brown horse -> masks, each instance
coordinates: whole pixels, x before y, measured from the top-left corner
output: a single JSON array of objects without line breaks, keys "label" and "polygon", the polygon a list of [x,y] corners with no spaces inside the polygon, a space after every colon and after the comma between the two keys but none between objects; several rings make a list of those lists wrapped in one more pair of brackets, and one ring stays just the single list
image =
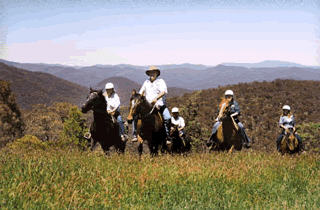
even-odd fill
[{"label": "brown horse", "polygon": [[165,142],[165,132],[162,117],[158,110],[153,106],[146,100],[145,96],[139,94],[133,91],[130,101],[130,106],[129,113],[127,119],[129,122],[132,121],[134,116],[137,116],[138,120],[137,127],[137,134],[139,144],[138,149],[139,155],[141,156],[143,149],[143,141],[146,140],[151,154],[153,156],[157,155],[158,153],[159,146],[162,146],[162,150],[166,147]]},{"label": "brown horse", "polygon": [[286,134],[282,139],[280,143],[280,151],[282,154],[287,153],[291,154],[295,153],[299,151],[298,146],[298,140],[295,134],[297,130],[297,129],[290,128],[286,130]]},{"label": "brown horse", "polygon": [[102,90],[94,90],[90,88],[90,92],[85,103],[82,107],[82,112],[85,113],[89,111],[89,110],[93,110],[93,117],[94,119],[90,127],[91,151],[95,146],[98,141],[106,154],[112,145],[116,148],[117,152],[124,153],[125,149],[125,142],[122,141],[119,132],[119,125],[116,123],[114,123],[112,117],[107,113],[106,108],[106,101],[102,93]]},{"label": "brown horse", "polygon": [[185,136],[180,136],[178,128],[178,126],[172,125],[171,126],[170,132],[170,136],[172,139],[172,144],[169,146],[168,150],[172,153],[186,153],[191,151],[191,140],[188,136],[184,135]]},{"label": "brown horse", "polygon": [[237,151],[242,149],[242,138],[239,132],[239,127],[231,115],[230,117],[230,109],[231,101],[232,100],[223,98],[220,104],[219,105],[219,113],[218,118],[220,119],[221,123],[217,131],[215,140],[210,148],[210,150],[229,150],[231,153],[234,147]]}]

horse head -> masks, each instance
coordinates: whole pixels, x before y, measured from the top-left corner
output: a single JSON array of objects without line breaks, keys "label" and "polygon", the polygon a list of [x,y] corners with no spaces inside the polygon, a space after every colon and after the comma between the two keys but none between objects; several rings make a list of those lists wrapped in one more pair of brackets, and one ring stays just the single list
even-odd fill
[{"label": "horse head", "polygon": [[231,103],[232,99],[229,99],[223,98],[220,104],[219,105],[219,113],[218,117],[221,119],[222,118],[226,118],[228,117],[230,113]]},{"label": "horse head", "polygon": [[145,96],[138,93],[134,90],[133,89],[132,94],[130,100],[130,101],[129,113],[127,119],[128,122],[132,122],[134,116],[139,112],[141,105],[145,103],[146,101],[146,100]]},{"label": "horse head", "polygon": [[178,125],[175,125],[171,124],[170,132],[170,136],[172,137],[177,136],[179,136]]},{"label": "horse head", "polygon": [[[82,105],[81,109],[84,114],[90,110],[95,110],[97,108],[101,108],[105,110],[106,108],[106,103],[103,97],[102,90],[95,90],[91,88],[90,87],[89,96],[88,94],[86,102]],[[103,98],[103,100],[100,99]]]},{"label": "horse head", "polygon": [[286,136],[286,142],[287,146],[290,151],[294,151],[297,147],[298,146],[298,142],[296,138],[295,134],[297,130],[298,129],[289,128]]}]

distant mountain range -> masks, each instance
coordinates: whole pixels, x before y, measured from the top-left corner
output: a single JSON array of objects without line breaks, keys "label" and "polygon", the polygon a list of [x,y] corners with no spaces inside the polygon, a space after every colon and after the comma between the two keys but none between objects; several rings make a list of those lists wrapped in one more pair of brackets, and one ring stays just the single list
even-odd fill
[{"label": "distant mountain range", "polygon": [[[17,99],[19,106],[25,109],[29,109],[33,104],[42,104],[51,105],[52,103],[61,101],[68,102],[78,105],[84,102],[89,91],[89,88],[71,82],[47,73],[41,72],[33,72],[20,68],[10,66],[0,62],[0,80],[5,80],[11,82],[11,88]],[[105,79],[92,87],[102,89],[103,89],[106,82],[113,82],[120,97],[123,105],[128,105],[130,96],[132,89],[139,89],[141,85],[126,78],[122,77],[113,77]],[[180,96],[185,93],[190,92],[190,90],[179,88],[169,88],[169,93],[168,97],[176,96]]]},{"label": "distant mountain range", "polygon": [[[320,80],[320,67],[308,67],[301,65],[288,62],[276,61],[266,61],[256,64],[243,64],[225,63],[224,65],[212,66],[208,66],[191,64],[169,65],[160,65],[161,74],[160,77],[164,78],[168,86],[192,90],[212,88],[225,85],[256,81],[271,81],[277,79],[312,80]],[[147,67],[122,64],[120,65],[98,65],[83,67],[75,67],[58,65],[36,64],[26,64],[1,60],[9,65],[14,66],[32,71],[38,71],[48,73],[83,86],[95,86],[104,79],[115,77],[121,77],[129,79],[141,85],[147,77],[145,73]]]},{"label": "distant mountain range", "polygon": [[222,63],[221,65],[229,66],[233,66],[251,68],[267,68],[286,67],[293,67],[306,68],[304,67],[311,68],[320,68],[320,66],[307,66],[291,62],[282,61],[272,60],[268,60],[257,63]]}]

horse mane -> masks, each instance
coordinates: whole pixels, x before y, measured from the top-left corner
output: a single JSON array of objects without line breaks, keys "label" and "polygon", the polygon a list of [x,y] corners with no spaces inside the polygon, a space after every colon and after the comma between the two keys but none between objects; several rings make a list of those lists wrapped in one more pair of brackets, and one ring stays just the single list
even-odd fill
[{"label": "horse mane", "polygon": [[219,108],[220,110],[222,106],[225,102],[228,106],[231,101],[223,97],[222,96],[221,101],[219,104]]}]

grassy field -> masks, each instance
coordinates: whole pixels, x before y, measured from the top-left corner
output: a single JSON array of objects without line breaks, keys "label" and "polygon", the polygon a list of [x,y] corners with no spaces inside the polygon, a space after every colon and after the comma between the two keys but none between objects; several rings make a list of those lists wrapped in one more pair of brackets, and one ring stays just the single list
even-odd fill
[{"label": "grassy field", "polygon": [[189,209],[226,208],[240,209],[245,208],[265,209],[274,208],[305,209],[320,209],[320,156],[315,154],[306,154],[298,156],[281,156],[277,154],[250,151],[236,152],[232,154],[222,153],[200,154],[191,154],[187,157],[179,156],[161,155],[155,159],[145,154],[139,162],[137,155],[131,154],[106,156],[99,152],[83,152],[76,150],[65,150],[44,146],[40,146],[35,149],[20,150],[16,148],[12,149],[4,149],[0,151],[0,209],[23,208],[96,208],[149,209],[180,209],[185,208]]}]

